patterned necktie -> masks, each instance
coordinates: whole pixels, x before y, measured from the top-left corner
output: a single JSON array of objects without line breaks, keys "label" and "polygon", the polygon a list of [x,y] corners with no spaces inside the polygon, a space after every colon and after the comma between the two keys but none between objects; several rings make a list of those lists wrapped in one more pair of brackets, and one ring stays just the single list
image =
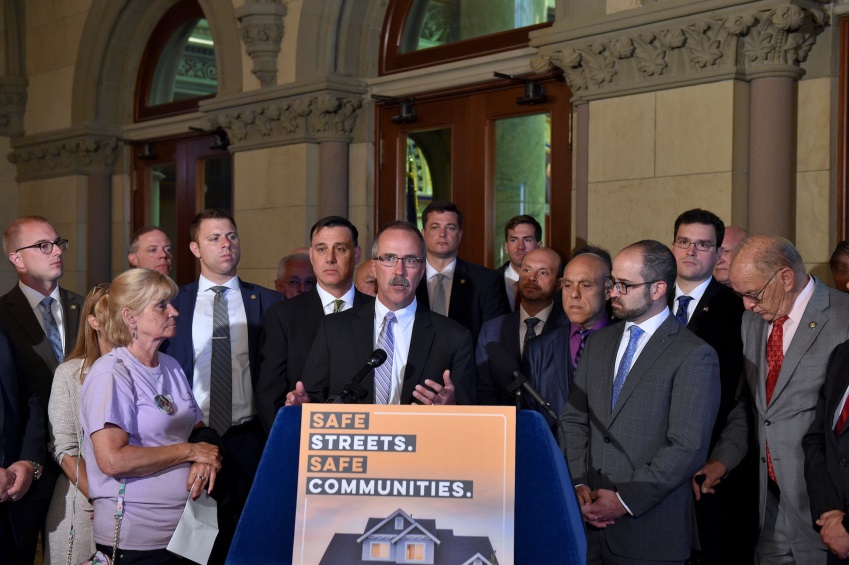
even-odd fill
[{"label": "patterned necktie", "polygon": [[585,346],[587,340],[589,336],[593,331],[592,329],[585,329],[581,328],[576,331],[580,339],[578,347],[574,357],[573,369],[575,373],[576,373],[579,362]]},{"label": "patterned necktie", "polygon": [[390,398],[392,379],[392,373],[394,349],[394,337],[393,326],[396,321],[396,318],[393,312],[388,312],[385,317],[378,339],[377,345],[378,349],[383,349],[387,356],[386,361],[374,370],[374,400],[375,404],[388,404]]},{"label": "patterned necktie", "polygon": [[676,317],[686,328],[688,321],[688,307],[693,298],[689,296],[683,295],[678,298],[679,305],[676,313]]},{"label": "patterned necktie", "polygon": [[614,409],[618,397],[624,384],[627,375],[631,367],[640,337],[643,335],[644,331],[636,325],[632,325],[629,329],[630,333],[628,345],[618,368],[613,385],[613,390],[611,404],[611,410]]},{"label": "patterned necktie", "polygon": [[538,318],[534,317],[530,317],[523,320],[526,326],[526,331],[523,342],[522,351],[522,355],[526,351],[527,345],[530,340],[536,337],[535,327],[542,321]]},{"label": "patterned necktie", "polygon": [[343,299],[337,299],[333,301],[333,305],[334,304],[332,313],[337,313],[341,311],[345,303]]},{"label": "patterned necktie", "polygon": [[431,310],[444,316],[447,316],[447,305],[445,283],[446,275],[439,273],[435,275],[437,281],[434,290]]},{"label": "patterned necktie", "polygon": [[211,353],[209,426],[222,435],[229,429],[232,423],[232,365],[230,331],[228,308],[223,295],[228,289],[222,286],[216,286],[210,288],[215,294],[213,306],[213,324]]},{"label": "patterned necktie", "polygon": [[[773,326],[767,341],[766,352],[766,358],[768,369],[766,384],[765,388],[767,405],[769,405],[777,382],[784,356],[783,347],[783,326],[789,317],[783,316],[773,321]],[[767,453],[768,475],[772,481],[777,482],[771,457],[768,442],[766,448]]]},{"label": "patterned necktie", "polygon": [[59,331],[58,325],[52,313],[52,305],[55,300],[48,296],[43,299],[39,305],[41,307],[46,335],[50,343],[58,363],[62,363],[64,359],[61,337]]}]

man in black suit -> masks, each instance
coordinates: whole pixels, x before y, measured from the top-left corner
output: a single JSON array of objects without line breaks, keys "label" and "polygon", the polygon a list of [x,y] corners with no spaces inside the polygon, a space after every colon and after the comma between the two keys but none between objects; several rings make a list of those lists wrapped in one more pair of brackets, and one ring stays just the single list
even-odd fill
[{"label": "man in black suit", "polygon": [[507,314],[510,310],[503,287],[503,280],[493,271],[482,266],[467,262],[457,257],[460,241],[462,237],[462,215],[455,205],[449,202],[432,201],[422,213],[422,230],[427,250],[426,268],[416,290],[417,300],[434,312],[447,316],[469,329],[476,341],[483,323],[500,315]]},{"label": "man in black suit", "polygon": [[423,275],[426,250],[422,236],[412,224],[396,220],[384,226],[377,234],[373,247],[373,267],[378,284],[378,293],[375,301],[362,308],[323,318],[307,362],[303,378],[287,396],[287,405],[297,405],[339,395],[376,348],[383,349],[388,358],[361,382],[364,394],[363,402],[383,404],[407,404],[415,401],[424,404],[475,404],[475,385],[471,334],[457,323],[418,305],[415,293],[416,286]]},{"label": "man in black suit", "polygon": [[508,261],[495,270],[499,279],[503,281],[504,292],[511,311],[516,311],[516,300],[519,294],[518,283],[522,260],[525,255],[531,251],[540,247],[542,243],[542,227],[534,217],[529,215],[521,215],[511,218],[504,227],[505,237],[504,250],[508,257]]},{"label": "man in black suit", "polygon": [[286,402],[286,395],[303,376],[305,363],[320,323],[325,315],[344,311],[370,303],[372,299],[354,288],[353,280],[355,267],[361,256],[357,228],[344,217],[329,216],[319,220],[310,230],[311,243],[309,254],[317,283],[312,290],[272,307],[267,314],[260,343],[259,379],[257,385],[257,405],[260,419],[266,434],[270,432],[278,410]]},{"label": "man in black suit", "polygon": [[[235,221],[229,213],[220,209],[207,209],[197,214],[190,225],[190,251],[200,260],[201,274],[199,280],[181,287],[174,304],[180,314],[175,337],[163,343],[162,351],[176,358],[186,375],[206,423],[220,435],[224,448],[225,463],[230,467],[227,490],[231,496],[226,500],[219,500],[219,534],[211,559],[214,563],[223,561],[261,457],[265,439],[258,421],[254,389],[257,372],[258,347],[264,314],[270,306],[280,301],[283,297],[273,290],[240,280],[237,273],[240,256],[240,242]],[[219,356],[216,340],[228,343]]]},{"label": "man in black suit", "polygon": [[849,383],[849,341],[837,346],[831,355],[826,370],[825,381],[819,395],[814,418],[809,430],[803,438],[802,443],[805,455],[805,478],[810,499],[812,517],[828,550],[828,564],[847,564],[849,557],[849,479],[846,472],[845,462],[849,454],[849,437],[846,424],[849,417],[849,405],[846,394]]},{"label": "man in black suit", "polygon": [[478,339],[475,353],[478,379],[478,403],[485,405],[509,405],[515,402],[503,387],[513,381],[512,373],[520,368],[523,355],[535,337],[549,334],[568,321],[559,305],[554,303],[554,296],[558,287],[561,259],[558,253],[548,248],[538,248],[527,253],[522,260],[520,268],[519,291],[521,302],[517,310],[485,322]]},{"label": "man in black suit", "polygon": [[[0,301],[0,329],[4,330],[12,342],[20,378],[41,401],[42,417],[45,439],[47,435],[47,408],[54,371],[75,344],[79,323],[79,314],[84,298],[59,287],[57,282],[63,273],[63,253],[68,247],[68,241],[59,237],[54,227],[44,217],[29,216],[16,219],[6,229],[3,236],[4,253],[15,268],[19,281]],[[14,504],[15,519],[12,524],[16,529],[21,562],[32,563],[35,555],[38,533],[43,527],[56,479],[61,472],[57,464],[46,456],[46,442],[42,448],[44,466],[36,465],[32,470],[36,479],[26,496]]]},{"label": "man in black suit", "polygon": [[[675,220],[672,250],[676,260],[677,275],[672,310],[683,324],[715,349],[719,358],[721,387],[720,406],[711,437],[711,448],[716,444],[725,425],[728,414],[736,403],[736,395],[743,367],[742,341],[740,331],[743,308],[742,300],[728,287],[715,280],[712,275],[724,241],[725,227],[721,219],[709,211],[695,208],[683,213]],[[742,465],[725,479],[713,497],[702,497],[699,487],[694,489],[701,551],[693,553],[698,563],[718,565],[752,563],[757,535],[757,486],[756,465],[753,449]]]},{"label": "man in black suit", "polygon": [[32,484],[35,464],[43,465],[45,461],[45,447],[46,443],[44,418],[41,401],[37,395],[29,389],[27,381],[19,380],[11,342],[4,332],[0,329],[0,439],[0,524],[0,553],[6,563],[31,563],[21,557],[22,549],[16,541],[13,526],[18,519],[12,502],[23,499]]}]

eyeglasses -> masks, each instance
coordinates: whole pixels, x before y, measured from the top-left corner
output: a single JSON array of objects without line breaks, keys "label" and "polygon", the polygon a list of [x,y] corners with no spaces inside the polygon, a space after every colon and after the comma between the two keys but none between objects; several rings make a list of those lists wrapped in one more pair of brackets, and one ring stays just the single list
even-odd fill
[{"label": "eyeglasses", "polygon": [[610,290],[614,290],[621,295],[627,295],[629,289],[631,288],[660,282],[660,280],[647,281],[638,283],[628,283],[617,281],[612,276],[606,278],[606,288]]},{"label": "eyeglasses", "polygon": [[691,245],[695,247],[696,250],[705,252],[711,250],[711,248],[716,247],[716,244],[706,241],[691,241],[686,238],[678,238],[673,241],[674,246],[685,250],[689,249]]},{"label": "eyeglasses", "polygon": [[424,259],[420,257],[412,256],[399,257],[392,254],[385,254],[374,258],[383,266],[388,267],[394,267],[400,259],[407,268],[415,268],[424,263]]},{"label": "eyeglasses", "polygon": [[765,290],[769,285],[778,273],[782,271],[785,267],[777,269],[762,288],[758,292],[754,293],[742,293],[735,291],[735,294],[741,298],[745,299],[747,298],[751,300],[756,304],[760,304],[761,300],[760,296]]},{"label": "eyeglasses", "polygon": [[66,239],[59,238],[53,242],[46,241],[23,247],[16,250],[15,254],[23,250],[33,248],[38,248],[43,253],[48,255],[52,253],[54,245],[59,247],[63,252],[68,249],[69,241]]}]

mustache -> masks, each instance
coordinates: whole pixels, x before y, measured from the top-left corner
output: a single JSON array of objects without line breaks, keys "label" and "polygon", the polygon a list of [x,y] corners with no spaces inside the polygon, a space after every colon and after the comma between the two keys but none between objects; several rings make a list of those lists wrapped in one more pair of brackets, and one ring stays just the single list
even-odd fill
[{"label": "mustache", "polygon": [[406,288],[410,288],[410,282],[406,279],[400,276],[396,275],[389,280],[389,285],[394,286],[402,286]]}]

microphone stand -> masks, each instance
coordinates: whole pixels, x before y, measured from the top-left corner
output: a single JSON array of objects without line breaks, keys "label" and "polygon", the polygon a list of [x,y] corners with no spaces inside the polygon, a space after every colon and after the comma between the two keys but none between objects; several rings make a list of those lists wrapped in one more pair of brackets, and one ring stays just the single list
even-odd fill
[{"label": "microphone stand", "polygon": [[367,362],[344,387],[339,395],[331,401],[335,404],[347,404],[360,403],[369,395],[369,391],[359,384],[364,380],[364,378],[376,368],[384,363],[387,357],[386,352],[380,349],[376,349],[371,355]]}]

